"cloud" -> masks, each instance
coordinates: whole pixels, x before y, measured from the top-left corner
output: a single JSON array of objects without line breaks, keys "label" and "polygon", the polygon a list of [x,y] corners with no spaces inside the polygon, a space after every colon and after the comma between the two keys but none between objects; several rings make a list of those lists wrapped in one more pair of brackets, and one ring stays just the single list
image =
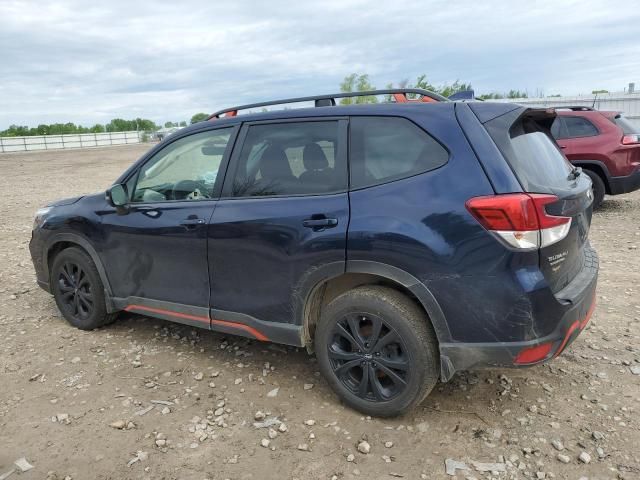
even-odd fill
[{"label": "cloud", "polygon": [[459,80],[472,83],[478,92],[515,89],[567,94],[587,93],[596,88],[620,90],[630,81],[640,81],[639,37],[640,13],[632,1],[549,1],[523,2],[486,1],[376,2],[333,0],[320,2],[232,1],[135,2],[115,0],[92,5],[79,1],[31,2],[4,0],[0,7],[0,129],[12,123],[31,125],[60,121],[91,124],[121,117],[143,116],[157,121],[189,119],[195,111],[209,112],[235,104],[284,97],[336,91],[340,80],[349,72],[367,72],[378,87],[426,73],[431,83],[439,84]]}]

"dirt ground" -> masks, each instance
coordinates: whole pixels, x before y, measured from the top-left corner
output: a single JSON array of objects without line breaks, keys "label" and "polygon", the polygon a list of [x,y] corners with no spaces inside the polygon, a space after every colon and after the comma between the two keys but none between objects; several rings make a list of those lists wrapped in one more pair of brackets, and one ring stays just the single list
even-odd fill
[{"label": "dirt ground", "polygon": [[[609,198],[594,217],[590,237],[601,258],[598,305],[590,325],[564,355],[547,365],[521,370],[497,370],[458,374],[450,383],[439,385],[420,407],[400,419],[384,420],[366,418],[342,405],[319,376],[315,360],[304,351],[252,341],[124,313],[114,325],[92,332],[77,331],[62,319],[51,296],[37,287],[28,249],[34,210],[55,199],[104,189],[150,146],[134,146],[0,155],[0,477],[14,468],[14,461],[24,456],[34,468],[24,473],[15,472],[10,479],[318,479],[451,478],[445,472],[445,459],[463,462],[470,470],[457,470],[457,478],[485,478],[640,479],[640,192]],[[282,421],[286,427],[254,428],[256,414]],[[363,438],[371,445],[370,454],[359,453],[356,447]],[[507,471],[480,472],[485,466],[472,462],[499,463],[486,468]]]}]

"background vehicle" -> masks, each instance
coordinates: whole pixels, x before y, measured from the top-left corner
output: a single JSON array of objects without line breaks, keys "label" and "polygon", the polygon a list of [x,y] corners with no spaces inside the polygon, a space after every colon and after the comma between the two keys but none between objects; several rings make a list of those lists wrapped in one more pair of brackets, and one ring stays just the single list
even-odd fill
[{"label": "background vehicle", "polygon": [[[509,104],[456,103],[422,90],[400,89],[309,97],[227,109],[170,137],[131,166],[106,193],[61,201],[38,212],[30,246],[39,284],[54,295],[62,314],[77,327],[90,330],[111,321],[119,310],[135,312],[223,332],[314,349],[325,378],[346,404],[369,414],[383,416],[400,414],[421,401],[439,380],[448,381],[457,370],[489,366],[526,366],[546,361],[561,353],[585,326],[593,309],[598,260],[587,239],[591,216],[591,181],[566,161],[548,133],[556,113]],[[236,116],[241,108],[313,100],[317,107]],[[392,95],[396,103],[335,106],[335,96]],[[408,93],[421,97],[408,102]]]},{"label": "background vehicle", "polygon": [[582,168],[592,181],[593,187],[595,208],[601,205],[605,194],[614,195],[628,193],[640,188],[640,131],[619,112],[611,111],[597,111],[588,107],[577,106],[557,108],[557,117],[552,127],[551,131],[561,149],[573,164]]}]

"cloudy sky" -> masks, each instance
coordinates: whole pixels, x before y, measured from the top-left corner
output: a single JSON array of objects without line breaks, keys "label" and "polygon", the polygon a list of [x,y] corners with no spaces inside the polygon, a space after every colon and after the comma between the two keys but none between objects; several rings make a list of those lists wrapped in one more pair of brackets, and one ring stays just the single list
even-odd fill
[{"label": "cloudy sky", "polygon": [[471,82],[477,93],[515,89],[566,94],[590,93],[594,89],[622,90],[631,80],[640,86],[640,11],[637,0],[525,1],[510,0],[404,1],[325,0],[320,2],[287,0],[251,1],[238,0],[168,1],[48,1],[0,0],[0,130],[14,123],[32,126],[42,123],[74,121],[86,125],[118,118],[146,117],[157,122],[187,120],[198,111],[210,112],[231,105],[268,99],[336,91],[340,80],[351,72],[369,73],[376,87],[426,73],[430,83]]}]

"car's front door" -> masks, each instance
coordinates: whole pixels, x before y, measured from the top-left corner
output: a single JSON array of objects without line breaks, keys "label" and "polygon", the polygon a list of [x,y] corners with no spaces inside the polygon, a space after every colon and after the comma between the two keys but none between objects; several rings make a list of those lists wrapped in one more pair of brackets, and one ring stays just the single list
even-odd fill
[{"label": "car's front door", "polygon": [[295,344],[296,326],[302,318],[301,308],[307,288],[323,277],[341,274],[345,270],[346,238],[349,216],[346,127],[348,121],[339,119],[315,119],[308,121],[263,122],[244,125],[229,165],[222,194],[209,227],[208,255],[210,264],[212,321],[215,329],[215,319],[230,320],[254,327],[244,331],[255,337]]},{"label": "car's front door", "polygon": [[105,236],[101,254],[117,306],[138,313],[151,313],[187,323],[208,326],[209,278],[207,259],[207,226],[215,208],[222,183],[224,160],[230,150],[235,128],[201,131],[175,140],[160,150],[137,169],[125,183],[131,199],[125,215],[119,214],[115,211],[106,211],[103,216]]}]

